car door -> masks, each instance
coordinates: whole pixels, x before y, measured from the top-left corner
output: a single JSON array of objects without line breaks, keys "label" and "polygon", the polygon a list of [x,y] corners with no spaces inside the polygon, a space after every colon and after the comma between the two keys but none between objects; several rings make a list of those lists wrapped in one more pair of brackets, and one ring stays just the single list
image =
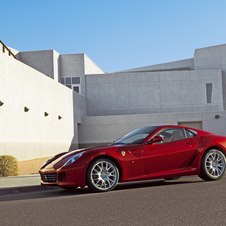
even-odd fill
[{"label": "car door", "polygon": [[168,128],[164,129],[157,134],[156,135],[163,137],[163,141],[158,143],[148,144],[144,147],[144,151],[143,154],[144,158],[145,174],[148,175],[156,173],[161,173],[174,170],[180,170],[188,166],[190,162],[191,162],[196,150],[196,146],[192,139],[187,137],[185,133],[183,128],[171,127],[173,128]]}]

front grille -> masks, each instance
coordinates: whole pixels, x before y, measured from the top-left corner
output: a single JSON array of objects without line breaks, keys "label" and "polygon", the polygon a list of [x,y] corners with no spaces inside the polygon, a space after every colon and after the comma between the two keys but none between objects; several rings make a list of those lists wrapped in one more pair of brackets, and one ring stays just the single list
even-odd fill
[{"label": "front grille", "polygon": [[48,173],[46,174],[42,174],[43,183],[44,182],[57,182],[57,173]]}]

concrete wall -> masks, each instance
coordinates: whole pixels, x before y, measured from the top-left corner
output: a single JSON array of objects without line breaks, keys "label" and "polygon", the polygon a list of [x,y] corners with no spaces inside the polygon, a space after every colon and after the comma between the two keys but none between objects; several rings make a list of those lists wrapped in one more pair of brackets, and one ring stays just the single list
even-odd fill
[{"label": "concrete wall", "polygon": [[[87,115],[92,116],[117,115],[138,114],[163,113],[180,112],[223,111],[222,84],[222,74],[221,70],[208,70],[200,71],[180,71],[158,72],[117,73],[94,75],[86,75],[86,79]],[[207,103],[206,90],[206,83],[212,83],[213,87],[212,92],[212,99],[211,103]]]},{"label": "concrete wall", "polygon": [[60,82],[60,54],[54,50],[53,51],[53,79],[58,82]]},{"label": "concrete wall", "polygon": [[61,65],[61,76],[62,78],[69,77],[79,77],[84,76],[84,54],[62,54],[60,55]]},{"label": "concrete wall", "polygon": [[104,72],[91,60],[88,56],[84,55],[84,63],[85,69],[84,67],[85,71],[85,74],[103,74]]},{"label": "concrete wall", "polygon": [[224,106],[224,110],[226,110],[226,64],[226,45],[218,45],[220,46],[216,46],[199,49],[196,49],[195,52],[194,60],[195,70],[212,69],[221,69],[223,73],[223,80],[222,84],[224,88],[223,90]]},{"label": "concrete wall", "polygon": [[[59,75],[54,75],[54,65],[53,67],[54,62],[53,58],[55,50],[44,50],[42,51],[34,51],[20,52],[16,55],[19,60],[31,67],[48,76],[53,79],[57,77]],[[56,78],[55,80],[57,80]]]},{"label": "concrete wall", "polygon": [[90,74],[103,73],[103,71],[95,64],[84,54],[62,54],[64,55],[60,55],[60,58],[61,78],[72,77],[80,77],[81,90],[81,94],[82,96],[86,96],[85,78],[85,74]]},{"label": "concrete wall", "polygon": [[190,59],[181,60],[173,62],[165,63],[161,64],[153,65],[142,67],[126,70],[120,71],[123,72],[127,72],[150,71],[173,70],[178,70],[182,69],[193,70],[194,68],[194,58],[190,58]]},{"label": "concrete wall", "polygon": [[[137,128],[150,125],[163,124],[188,124],[199,125],[205,130],[219,134],[226,135],[226,114],[225,110],[226,102],[226,45],[197,49],[194,58],[179,61],[133,69],[115,73],[104,74],[102,70],[84,54],[59,54],[53,50],[21,52],[16,55],[26,65],[10,57],[6,54],[0,53],[0,100],[4,103],[0,108],[0,121],[1,125],[0,136],[0,155],[5,154],[13,155],[19,160],[25,160],[51,156],[57,153],[81,147],[106,144]],[[58,82],[61,78],[80,77],[81,95],[74,92]],[[207,83],[212,83],[211,103],[207,103]],[[25,112],[25,107],[30,110]]]},{"label": "concrete wall", "polygon": [[61,78],[72,77],[80,77],[81,91],[81,95],[85,96],[85,86],[84,67],[84,54],[61,54],[60,57]]},{"label": "concrete wall", "polygon": [[[0,53],[0,100],[4,103],[0,108],[0,121],[1,125],[0,136],[0,156],[5,154],[14,156],[19,160],[25,160],[43,157],[47,157],[63,151],[67,151],[71,148],[76,148],[78,144],[77,124],[81,122],[81,116],[86,114],[86,102],[85,98],[50,78],[17,60],[11,58],[4,54]],[[25,107],[30,110],[25,112]],[[45,117],[45,112],[49,114]]]},{"label": "concrete wall", "polygon": [[[205,113],[201,112],[197,113],[171,113],[163,114],[165,113],[157,114],[129,115],[105,116],[82,117],[82,122],[79,128],[79,143],[81,148],[85,147],[103,145],[109,144],[113,141],[117,139],[131,131],[141,127],[152,125],[163,125],[161,124],[177,125],[183,122],[193,122],[190,124],[195,124],[195,122],[202,122],[202,126],[204,130],[212,132],[218,134],[222,135],[226,135],[226,113],[221,111],[222,112],[213,112]],[[219,119],[215,119],[215,115],[219,115]]]},{"label": "concrete wall", "polygon": [[60,55],[60,54],[53,50],[45,50],[43,51],[38,51],[20,52],[16,55],[22,62],[43,73],[47,75],[56,81],[61,83],[61,78],[74,77],[80,77],[81,95],[86,96],[85,85],[85,74],[100,74],[104,73],[97,65],[84,54],[64,54]]}]

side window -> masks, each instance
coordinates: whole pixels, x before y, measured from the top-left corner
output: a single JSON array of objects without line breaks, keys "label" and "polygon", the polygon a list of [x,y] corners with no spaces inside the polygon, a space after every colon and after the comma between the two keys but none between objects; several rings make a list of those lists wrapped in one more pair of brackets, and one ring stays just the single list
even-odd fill
[{"label": "side window", "polygon": [[156,135],[163,137],[163,143],[166,143],[175,141],[179,140],[184,139],[186,138],[184,132],[183,128],[168,128],[166,129],[165,129],[158,134]]},{"label": "side window", "polygon": [[197,132],[193,130],[185,129],[186,134],[187,138],[195,137],[197,134]]}]

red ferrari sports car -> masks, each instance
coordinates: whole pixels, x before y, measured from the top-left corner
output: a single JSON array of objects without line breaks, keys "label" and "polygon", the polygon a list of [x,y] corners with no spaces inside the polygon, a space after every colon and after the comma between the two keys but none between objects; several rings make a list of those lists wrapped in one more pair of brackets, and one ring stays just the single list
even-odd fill
[{"label": "red ferrari sports car", "polygon": [[58,185],[63,188],[68,189],[87,186],[94,191],[109,191],[115,188],[118,182],[126,182],[164,178],[169,179],[183,176],[194,175],[198,175],[205,180],[217,180],[223,177],[225,169],[226,137],[217,135],[209,132],[192,128],[172,125],[164,125],[162,126],[149,126],[135,130],[115,141],[108,146],[82,149],[69,152],[61,153],[47,160],[41,168],[39,172],[41,176],[41,183],[45,185]]}]

